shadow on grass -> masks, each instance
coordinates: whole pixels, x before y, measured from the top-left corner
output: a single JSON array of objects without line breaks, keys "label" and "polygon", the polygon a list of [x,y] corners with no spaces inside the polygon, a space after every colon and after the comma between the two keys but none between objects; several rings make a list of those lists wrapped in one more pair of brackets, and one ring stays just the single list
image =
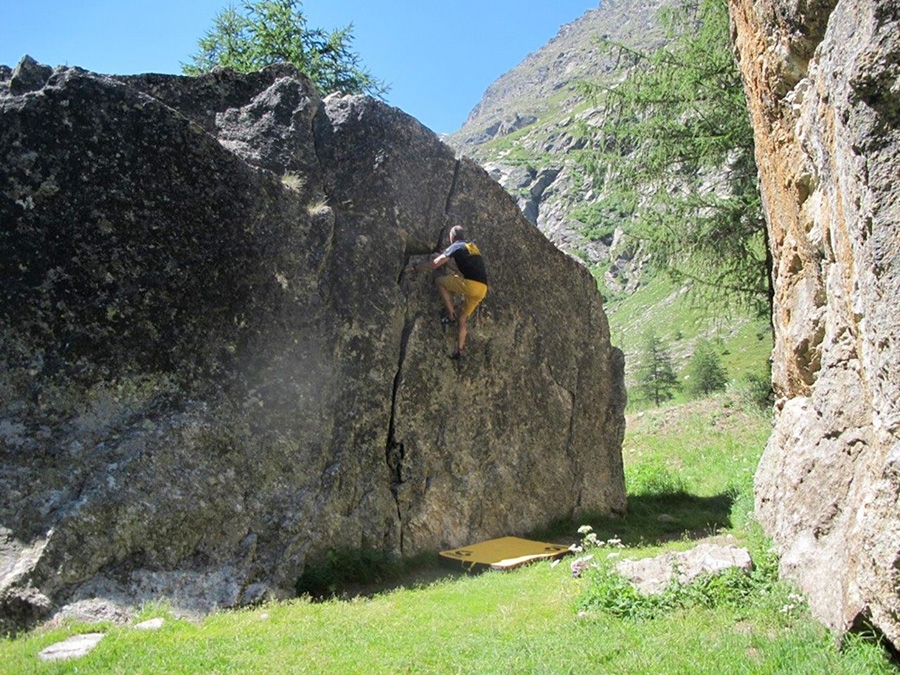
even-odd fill
[{"label": "shadow on grass", "polygon": [[673,493],[632,495],[628,497],[627,514],[623,517],[601,516],[586,514],[577,523],[562,521],[539,533],[543,537],[555,540],[566,539],[573,542],[578,540],[577,528],[581,525],[591,525],[601,542],[617,536],[625,546],[652,546],[678,540],[698,540],[715,534],[718,530],[732,527],[731,512],[735,499],[735,494],[725,493],[709,497],[700,497],[684,492]]},{"label": "shadow on grass", "polygon": [[298,596],[307,596],[316,602],[334,599],[351,599],[357,597],[371,597],[377,594],[402,588],[420,588],[451,578],[459,577],[461,573],[438,565],[437,554],[423,554],[403,560],[376,550],[332,549],[308,562],[307,567],[297,581],[296,590]]},{"label": "shadow on grass", "polygon": [[[625,517],[596,516],[586,515],[577,522],[568,519],[555,523],[548,528],[524,535],[529,538],[569,544],[579,541],[578,527],[589,523],[601,541],[616,537],[626,546],[652,546],[672,541],[701,539],[715,534],[719,529],[732,527],[730,515],[735,498],[733,494],[724,493],[711,497],[700,497],[683,492],[628,496],[628,510]],[[297,582],[297,594],[320,600],[339,598],[368,597],[392,589],[421,587],[453,577],[464,576],[466,572],[439,564],[437,554],[423,554],[410,559],[399,560],[378,551],[364,550],[331,550],[311,562]]]},{"label": "shadow on grass", "polygon": [[709,497],[700,497],[682,492],[670,494],[632,496],[628,498],[628,511],[626,517],[617,521],[606,519],[600,523],[604,529],[621,527],[616,533],[626,545],[655,544],[681,539],[698,539],[713,535],[720,529],[732,527],[731,513],[735,498],[735,494],[725,493]]}]

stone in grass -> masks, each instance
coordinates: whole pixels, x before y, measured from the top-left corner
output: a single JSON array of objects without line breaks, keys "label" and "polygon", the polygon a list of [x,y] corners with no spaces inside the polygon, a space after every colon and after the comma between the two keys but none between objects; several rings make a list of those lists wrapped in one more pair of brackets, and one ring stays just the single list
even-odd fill
[{"label": "stone in grass", "polygon": [[623,560],[616,565],[616,571],[628,580],[637,590],[646,595],[655,594],[663,592],[677,573],[680,583],[688,584],[698,577],[705,574],[719,574],[730,568],[738,568],[749,574],[752,568],[752,560],[747,549],[726,545],[704,543],[688,551],[666,554],[652,558],[636,560]]},{"label": "stone in grass", "polygon": [[126,625],[133,617],[133,611],[127,607],[105,599],[96,598],[82,600],[66,605],[59,610],[50,621],[50,625],[54,627],[62,625],[66,622],[84,623],[88,624],[107,623],[118,625]]},{"label": "stone in grass", "polygon": [[139,630],[157,630],[161,628],[164,624],[164,618],[155,618],[153,619],[147,620],[134,625],[133,628]]},{"label": "stone in grass", "polygon": [[38,658],[44,661],[55,661],[68,660],[82,657],[88,654],[103,638],[105,634],[99,633],[88,633],[73,636],[63,641],[47,647],[38,654]]}]

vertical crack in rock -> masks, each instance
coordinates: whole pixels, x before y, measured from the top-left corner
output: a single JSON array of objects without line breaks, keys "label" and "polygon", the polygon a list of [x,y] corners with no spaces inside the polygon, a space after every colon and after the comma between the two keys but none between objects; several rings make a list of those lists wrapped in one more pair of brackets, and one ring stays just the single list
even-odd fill
[{"label": "vertical crack in rock", "polygon": [[[461,166],[461,160],[457,159],[454,167],[454,171],[450,187],[446,198],[444,211],[445,221],[449,218],[454,195],[456,194]],[[439,232],[438,238],[433,251],[442,251],[442,243],[448,235],[450,223],[447,223],[443,229]]]},{"label": "vertical crack in rock", "polygon": [[[578,454],[574,449],[575,428],[577,413],[577,394],[558,381],[550,368],[550,376],[555,386],[567,395],[570,405],[570,414],[568,422],[568,429],[565,448],[572,466],[573,490],[577,495],[574,509],[580,508],[582,502],[583,482]],[[579,366],[576,378],[576,391],[580,387],[581,369]]]},{"label": "vertical crack in rock", "polygon": [[[321,193],[323,198],[324,209],[318,209],[314,203],[307,204],[307,213],[314,218],[325,219],[328,223],[329,231],[326,246],[316,273],[316,282],[322,282],[330,266],[332,255],[335,250],[340,213],[331,203],[333,195],[329,191],[328,181],[324,178],[320,178]],[[311,147],[313,152],[314,164],[318,176],[323,177],[328,175],[327,168],[322,156],[322,134],[320,130],[324,125],[331,126],[331,122],[324,103],[319,101],[316,111],[312,116],[307,130],[312,140]]]},{"label": "vertical crack in rock", "polygon": [[[582,455],[575,446],[577,436],[576,431],[576,422],[578,418],[578,411],[579,397],[585,391],[585,387],[589,388],[590,375],[584,375],[589,371],[588,360],[592,358],[591,349],[586,346],[604,333],[597,321],[602,315],[602,309],[599,317],[594,306],[588,299],[587,326],[587,334],[588,338],[581,349],[581,357],[577,360],[575,382],[575,391],[569,391],[572,403],[567,449],[573,468],[574,483],[573,487],[576,497],[572,515],[574,519],[583,506],[586,480],[584,475],[585,471]],[[604,409],[604,417],[608,414]],[[621,442],[619,455],[621,458]],[[588,384],[584,383],[587,378]]]},{"label": "vertical crack in rock", "polygon": [[431,252],[436,253],[444,250],[442,247],[442,243],[447,235],[447,228],[445,227],[439,232],[437,240]]},{"label": "vertical crack in rock", "polygon": [[323,191],[326,208],[313,214],[314,204],[306,204],[307,211],[313,219],[325,222],[328,228],[328,234],[324,245],[320,250],[321,258],[316,267],[312,272],[316,283],[322,283],[326,276],[330,267],[333,254],[335,250],[339,224],[339,211],[327,205],[330,196],[323,186]]},{"label": "vertical crack in rock", "polygon": [[455,164],[453,177],[450,189],[447,196],[444,213],[449,216],[452,200],[456,192],[461,165],[461,160],[457,159]]},{"label": "vertical crack in rock", "polygon": [[455,164],[454,171],[450,187],[446,198],[444,210],[445,225],[438,234],[438,237],[432,252],[439,252],[444,250],[443,242],[446,241],[449,232],[450,224],[445,222],[449,220],[452,201],[457,189],[459,175],[461,168],[461,160],[457,159]]},{"label": "vertical crack in rock", "polygon": [[[576,496],[574,508],[576,511],[581,509],[583,498],[583,491],[584,481],[582,468],[579,459],[579,454],[574,447],[574,443],[576,436],[575,425],[576,423],[578,399],[576,393],[570,391],[572,411],[570,416],[567,443],[566,442],[567,451],[573,466],[573,489]],[[581,374],[579,369],[578,379],[580,380]]]},{"label": "vertical crack in rock", "polygon": [[402,468],[405,457],[405,445],[397,441],[395,433],[398,394],[402,376],[409,338],[414,326],[414,322],[410,321],[408,313],[402,333],[397,368],[393,383],[390,420],[386,444],[385,457],[391,482],[390,489],[396,505],[399,528],[399,545],[401,556],[403,552],[404,522],[400,498],[400,489],[404,481]]}]

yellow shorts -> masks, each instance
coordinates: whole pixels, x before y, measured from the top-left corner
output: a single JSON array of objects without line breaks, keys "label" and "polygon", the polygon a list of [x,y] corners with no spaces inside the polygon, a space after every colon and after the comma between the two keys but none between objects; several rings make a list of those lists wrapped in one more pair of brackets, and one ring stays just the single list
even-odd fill
[{"label": "yellow shorts", "polygon": [[452,293],[463,295],[465,299],[463,310],[468,318],[471,315],[487,294],[488,286],[480,282],[468,279],[452,274],[437,277],[438,284]]}]

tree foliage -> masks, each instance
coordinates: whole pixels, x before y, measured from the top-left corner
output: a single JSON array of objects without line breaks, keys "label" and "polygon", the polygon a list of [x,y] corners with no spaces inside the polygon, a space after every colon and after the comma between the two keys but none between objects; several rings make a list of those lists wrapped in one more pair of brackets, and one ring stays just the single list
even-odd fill
[{"label": "tree foliage", "polygon": [[702,340],[698,342],[688,367],[689,379],[689,391],[696,397],[703,397],[720,390],[724,389],[727,383],[727,375],[713,344],[707,340]]},{"label": "tree foliage", "polygon": [[664,401],[670,400],[680,385],[672,363],[671,355],[658,336],[652,332],[648,332],[644,337],[640,359],[640,364],[637,374],[637,387],[643,398],[652,400],[657,407]]},{"label": "tree foliage", "polygon": [[190,63],[181,65],[185,74],[194,75],[209,71],[218,66],[245,72],[252,72],[276,63],[290,63],[309,76],[320,92],[365,93],[381,97],[387,92],[387,86],[361,65],[360,57],[352,48],[352,24],[330,32],[309,26],[300,0],[244,0],[240,12],[232,3],[215,16],[213,27],[198,42],[199,50]]},{"label": "tree foliage", "polygon": [[753,306],[763,315],[770,307],[769,259],[757,179],[752,130],[740,76],[731,50],[727,0],[684,0],[660,13],[669,42],[655,51],[641,52],[607,40],[604,45],[627,72],[625,79],[612,85],[585,84],[584,89],[601,104],[604,122],[589,132],[592,142],[584,161],[603,191],[605,201],[617,204],[617,216],[626,218],[628,233],[638,238],[650,258],[678,279],[694,280],[696,289],[712,291],[717,298],[733,298]]}]

